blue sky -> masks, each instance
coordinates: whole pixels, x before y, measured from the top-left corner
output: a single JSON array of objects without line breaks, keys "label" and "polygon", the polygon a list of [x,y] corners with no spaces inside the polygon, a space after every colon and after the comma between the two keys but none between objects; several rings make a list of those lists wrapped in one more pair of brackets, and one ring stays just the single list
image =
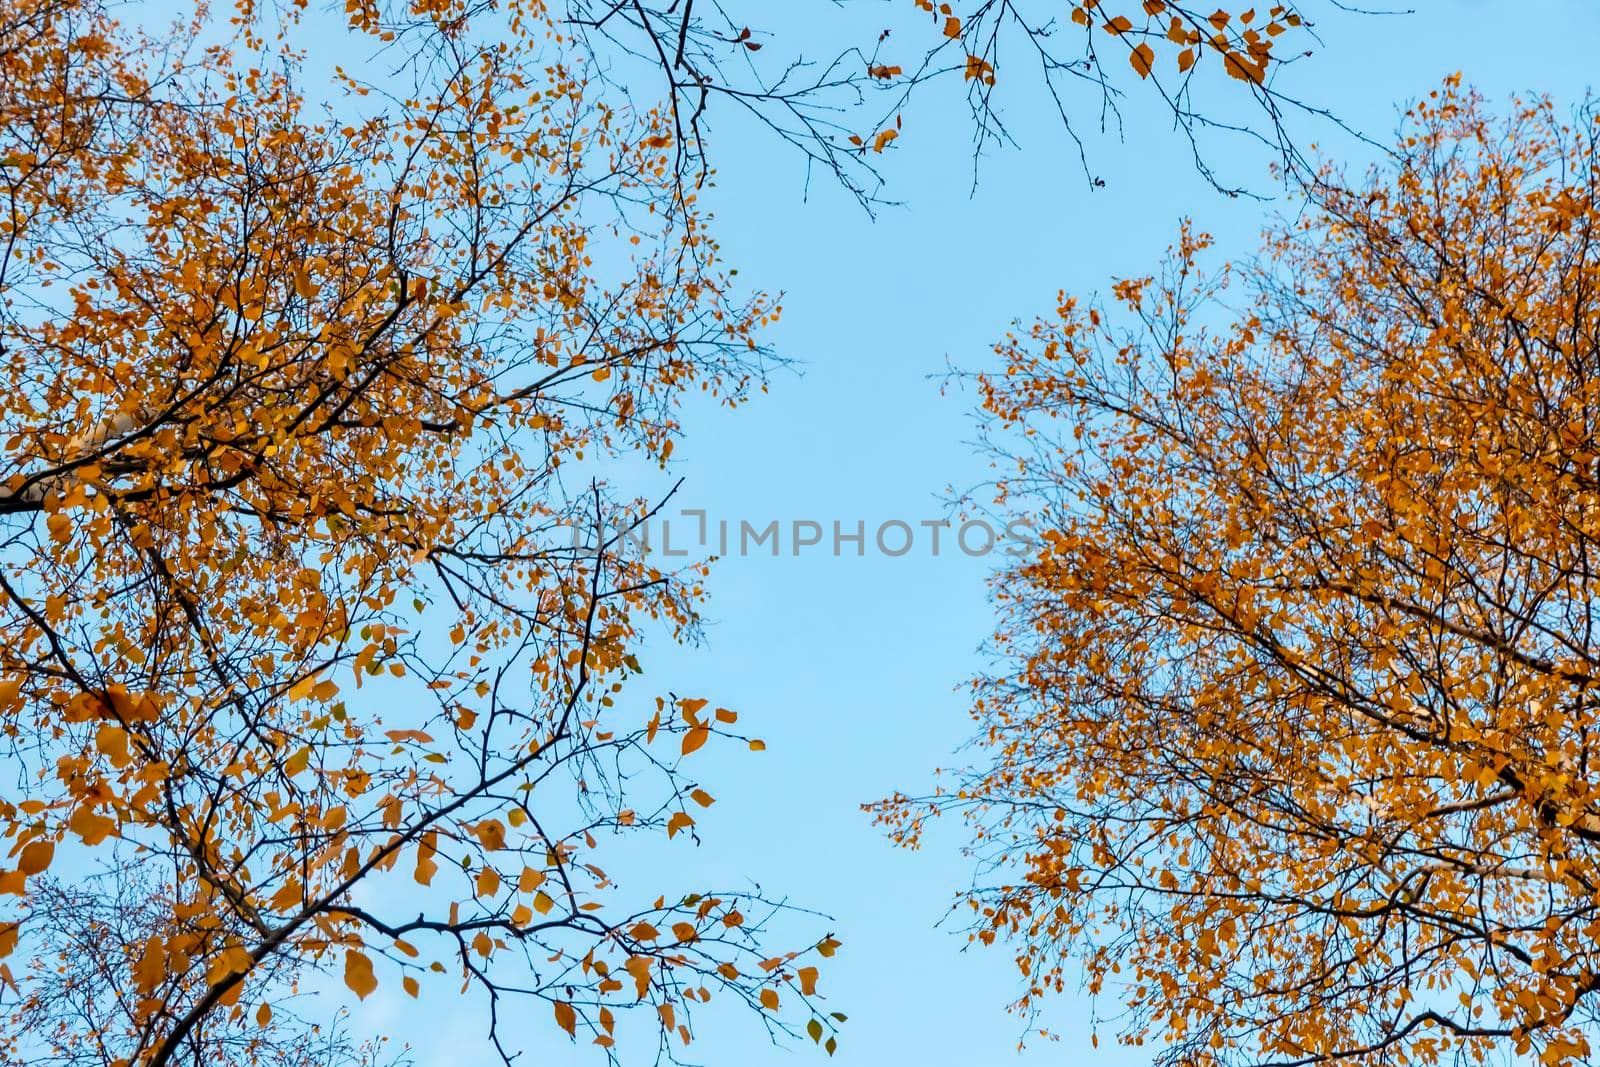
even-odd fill
[{"label": "blue sky", "polygon": [[[974,193],[967,129],[957,100],[924,99],[886,160],[890,194],[906,204],[869,220],[855,203],[819,179],[805,197],[798,162],[734,122],[717,126],[719,185],[711,196],[726,257],[750,283],[785,291],[785,316],[771,339],[799,368],[775,377],[770,395],[735,413],[696,411],[675,463],[684,507],[705,508],[713,519],[856,524],[940,518],[943,490],[981,481],[984,467],[970,453],[973,397],[939,389],[946,360],[978,370],[1009,321],[1049,311],[1059,288],[1085,293],[1153,267],[1185,214],[1216,235],[1224,256],[1249,256],[1266,215],[1287,205],[1222,198],[1194,173],[1182,140],[1135,106],[1125,141],[1090,139],[1091,164],[1107,185],[1089,191],[1073,150],[1025,93],[1007,101],[1022,147],[985,158]],[[823,975],[822,989],[848,1016],[836,1064],[1145,1064],[1152,1051],[1109,1048],[1110,1027],[1091,1059],[1088,1000],[1069,993],[1049,1008],[1045,1020],[1064,1037],[1015,1053],[1021,1022],[1004,1012],[1018,976],[1004,948],[963,952],[964,936],[936,925],[970,872],[951,831],[914,853],[893,849],[858,807],[893,790],[928,787],[934,767],[956,763],[970,725],[961,683],[981,665],[979,646],[991,627],[983,577],[1001,557],[932,556],[924,542],[904,557],[833,555],[827,543],[797,556],[729,558],[714,567],[707,642],[695,649],[655,642],[643,658],[652,683],[737,709],[769,751],[709,750],[699,771],[720,802],[701,819],[704,847],[675,846],[656,857],[683,886],[752,880],[826,914],[844,947]],[[1600,5],[1578,0],[1490,4],[1487,0],[1434,0],[1393,18],[1324,20],[1324,52],[1292,73],[1297,90],[1382,141],[1394,127],[1398,106],[1458,70],[1495,100],[1514,90],[1548,91],[1567,103],[1582,97],[1600,38]],[[418,1011],[381,991],[357,1016],[412,1041],[424,1066],[466,1063],[483,1016],[436,999]],[[714,1067],[823,1062],[820,1051],[767,1045],[760,1028],[736,1017],[696,1046],[696,1060]],[[541,1007],[529,1064],[587,1063],[543,1017]],[[1360,145],[1314,132],[1334,158],[1364,159]],[[1246,161],[1257,188],[1270,191],[1270,178]]]}]

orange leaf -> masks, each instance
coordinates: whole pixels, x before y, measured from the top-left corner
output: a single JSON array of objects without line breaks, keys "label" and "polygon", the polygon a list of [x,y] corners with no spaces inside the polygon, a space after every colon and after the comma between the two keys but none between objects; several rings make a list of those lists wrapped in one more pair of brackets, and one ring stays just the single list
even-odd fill
[{"label": "orange leaf", "polygon": [[359,950],[351,949],[345,953],[344,983],[362,1000],[375,991],[378,985],[370,959]]},{"label": "orange leaf", "polygon": [[506,832],[504,824],[495,819],[490,819],[476,825],[472,830],[487,850],[498,850],[505,848]]},{"label": "orange leaf", "polygon": [[698,727],[688,731],[684,736],[682,744],[682,754],[686,756],[701,748],[707,741],[710,735],[709,729],[705,727]]},{"label": "orange leaf", "polygon": [[71,831],[79,835],[85,844],[91,846],[98,845],[117,830],[116,820],[98,814],[86,806],[80,806],[73,814],[69,821],[68,826]]},{"label": "orange leaf", "polygon": [[1229,51],[1224,58],[1224,65],[1229,75],[1239,80],[1260,84],[1264,80],[1265,64],[1252,62],[1244,53]]},{"label": "orange leaf", "polygon": [[625,963],[624,968],[635,980],[637,998],[642,999],[648,994],[652,961],[649,956],[632,956]]},{"label": "orange leaf", "polygon": [[1147,78],[1151,72],[1155,57],[1152,47],[1147,43],[1140,43],[1130,54],[1130,63],[1141,78]]},{"label": "orange leaf", "polygon": [[20,854],[18,868],[22,874],[30,876],[40,873],[47,869],[52,861],[55,847],[52,841],[36,839],[25,845]]},{"label": "orange leaf", "polygon": [[139,958],[133,965],[132,972],[135,988],[142,993],[148,993],[156,988],[166,976],[166,956],[164,944],[159,937],[153,935],[146,940]]},{"label": "orange leaf", "polygon": [[122,727],[112,722],[104,722],[99,727],[96,734],[95,744],[97,751],[108,757],[114,767],[121,768],[127,766],[131,761],[128,748],[128,734]]}]

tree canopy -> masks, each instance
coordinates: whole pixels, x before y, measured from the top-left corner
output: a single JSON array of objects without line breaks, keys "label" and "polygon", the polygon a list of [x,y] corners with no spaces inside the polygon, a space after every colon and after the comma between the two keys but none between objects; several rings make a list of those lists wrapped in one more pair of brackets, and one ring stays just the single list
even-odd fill
[{"label": "tree canopy", "polygon": [[[702,571],[658,572],[620,534],[652,506],[562,474],[585,459],[669,456],[690,389],[736,404],[763,380],[773,300],[732,286],[692,193],[679,187],[669,118],[598,88],[542,4],[351,6],[344,32],[355,46],[384,43],[393,74],[371,82],[337,69],[328,107],[306,96],[308,14],[239,12],[228,44],[200,14],[163,35],[118,24],[97,0],[20,0],[0,16],[0,181],[5,201],[0,287],[0,725],[6,768],[0,818],[0,1059],[31,1064],[297,1063],[371,1059],[378,1051],[332,1031],[330,1014],[293,1018],[310,970],[330,972],[361,998],[380,986],[486,991],[491,1042],[510,1061],[502,1028],[509,997],[539,1000],[560,1029],[611,1050],[620,1013],[648,1014],[647,1049],[687,1043],[696,1006],[720,992],[794,1031],[805,1021],[818,969],[761,937],[776,908],[758,896],[670,883],[617,889],[605,871],[620,842],[641,834],[693,838],[696,811],[714,802],[683,762],[736,719],[705,701],[622,689],[642,626],[694,627]],[[793,947],[828,956],[836,943],[815,932]]]},{"label": "tree canopy", "polygon": [[1409,112],[1392,163],[1359,180],[1326,171],[1296,216],[1273,229],[1256,264],[1209,268],[1208,238],[1186,227],[1160,273],[1116,281],[1108,303],[1063,295],[1057,312],[999,344],[1000,368],[980,379],[1003,507],[1030,516],[1041,533],[1037,554],[997,577],[996,669],[973,684],[982,760],[931,798],[896,797],[879,810],[902,842],[916,843],[931,816],[957,812],[969,819],[980,874],[968,896],[975,939],[1012,945],[1024,979],[1023,1010],[1066,988],[1080,964],[1089,989],[1122,1004],[1106,1021],[1125,1042],[1160,1046],[1158,1062],[1180,1064],[1479,1062],[1507,1050],[1553,1065],[1590,1062],[1600,987],[1600,656],[1594,625],[1600,462],[1600,155],[1593,109],[1567,119],[1549,100],[1519,102],[1502,121],[1453,81]]}]

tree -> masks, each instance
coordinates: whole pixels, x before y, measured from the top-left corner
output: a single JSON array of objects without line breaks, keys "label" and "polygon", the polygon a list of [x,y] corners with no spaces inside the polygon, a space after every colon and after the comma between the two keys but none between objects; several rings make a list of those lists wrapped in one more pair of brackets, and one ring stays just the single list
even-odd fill
[{"label": "tree", "polygon": [[[928,84],[958,78],[965,84],[977,151],[1012,140],[999,104],[1001,87],[1042,95],[1077,148],[1087,181],[1098,185],[1078,129],[1092,125],[1121,132],[1130,91],[1150,93],[1188,140],[1198,169],[1218,188],[1236,196],[1244,187],[1214,170],[1204,134],[1214,130],[1265,148],[1296,175],[1307,164],[1285,125],[1294,114],[1338,123],[1326,106],[1300,100],[1276,82],[1281,67],[1311,55],[1319,40],[1297,4],[1229,9],[1157,0],[1075,0],[1067,4],[1029,0],[898,0],[875,39],[858,39],[855,21],[836,11],[818,36],[823,43],[842,42],[835,51],[808,59],[804,41],[787,40],[768,4],[717,0],[568,0],[574,28],[595,50],[638,59],[659,73],[685,160],[705,152],[704,128],[721,108],[747,117],[869,205],[884,195],[877,160],[904,130],[904,112]],[[1343,16],[1357,12],[1336,2],[1324,6]]]},{"label": "tree", "polygon": [[980,379],[1004,505],[1040,530],[1036,553],[997,577],[997,667],[973,687],[984,761],[929,798],[896,797],[879,809],[901,842],[916,843],[930,816],[957,812],[969,819],[980,873],[966,896],[977,940],[1014,945],[1030,1012],[1080,964],[1088,989],[1125,999],[1117,1030],[1126,1043],[1165,1040],[1159,1063],[1478,1063],[1503,1050],[1551,1064],[1589,1063],[1600,1001],[1600,655],[1594,621],[1600,523],[1600,121],[1591,107],[1566,122],[1548,101],[1518,102],[1503,122],[1452,83],[1410,111],[1393,162],[1358,182],[1328,171],[1297,217],[1270,232],[1261,262],[1235,271],[1204,268],[1206,239],[1186,228],[1162,274],[1116,282],[1114,307],[1063,297],[1057,313],[999,345],[1001,369]]},{"label": "tree", "polygon": [[[735,405],[762,382],[769,358],[758,337],[778,307],[732,286],[693,194],[678,185],[670,120],[591,81],[589,60],[541,3],[348,5],[348,19],[240,7],[231,34],[201,10],[153,36],[116,22],[100,0],[17,0],[0,15],[0,351],[0,737],[0,1036],[0,1061],[34,1064],[329,1063],[379,1054],[323,1017],[291,1022],[296,993],[320,970],[364,998],[378,987],[481,991],[493,1046],[510,1063],[520,1036],[504,1029],[511,997],[545,1002],[544,1018],[612,1053],[622,1015],[644,1015],[644,1040],[670,1059],[713,994],[750,1005],[775,1030],[834,1028],[814,1004],[816,966],[769,946],[784,909],[751,891],[617,890],[604,869],[639,835],[694,838],[694,812],[714,802],[683,761],[713,737],[733,736],[733,712],[630,688],[642,627],[692,634],[703,569],[659,573],[624,536],[652,508],[567,471],[631,455],[664,462],[680,432],[679,399],[695,388]],[[383,76],[364,82],[341,68],[324,98],[302,95],[320,76],[299,48],[383,48]]]}]

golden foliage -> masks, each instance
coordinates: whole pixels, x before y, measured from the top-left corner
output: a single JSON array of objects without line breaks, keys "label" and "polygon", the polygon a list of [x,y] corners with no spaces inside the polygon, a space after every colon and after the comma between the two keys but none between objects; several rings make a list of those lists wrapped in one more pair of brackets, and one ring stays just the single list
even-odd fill
[{"label": "golden foliage", "polygon": [[[1126,998],[1124,1041],[1165,1038],[1167,1063],[1478,1062],[1503,1049],[1549,1064],[1589,1063],[1600,973],[1600,651],[1594,626],[1600,522],[1600,125],[1587,109],[1569,124],[1547,102],[1519,103],[1502,123],[1452,83],[1410,112],[1393,164],[1362,185],[1326,173],[1299,217],[1272,232],[1260,267],[1212,274],[1201,267],[1207,240],[1186,230],[1163,274],[1118,282],[1114,308],[1063,297],[1058,314],[999,346],[1003,369],[982,379],[1006,504],[1041,530],[1037,554],[997,579],[999,671],[976,684],[976,714],[990,761],[932,799],[895,798],[879,811],[911,843],[930,814],[965,812],[994,887],[970,894],[976,939],[1014,944],[1030,1010],[1082,964],[1090,989]],[[1254,298],[1235,311],[1222,290],[1241,281]]]},{"label": "golden foliage", "polygon": [[[616,1010],[678,1006],[676,1034],[687,1041],[689,1009],[721,989],[752,1005],[799,978],[736,917],[735,896],[666,890],[620,906],[600,862],[619,835],[677,833],[692,789],[677,761],[729,726],[697,723],[656,699],[647,725],[620,696],[641,624],[692,627],[702,572],[657,573],[615,533],[649,505],[562,483],[562,472],[627,454],[664,462],[679,432],[678,401],[692,388],[736,404],[763,373],[758,333],[778,308],[733,293],[692,192],[680,185],[670,118],[608,97],[540,0],[515,0],[489,12],[453,2],[348,5],[348,20],[238,8],[231,32],[203,14],[152,38],[115,22],[99,0],[17,0],[0,13],[0,376],[0,724],[9,765],[0,805],[0,949],[0,1059],[43,1063],[298,1062],[272,1004],[306,967],[338,971],[361,998],[390,983],[415,996],[435,973],[552,1002],[559,1026],[608,1048]],[[338,70],[322,98],[301,95],[318,77],[299,50],[310,38],[358,52],[387,44],[379,81]],[[627,934],[647,919],[698,933],[669,948]]]}]

